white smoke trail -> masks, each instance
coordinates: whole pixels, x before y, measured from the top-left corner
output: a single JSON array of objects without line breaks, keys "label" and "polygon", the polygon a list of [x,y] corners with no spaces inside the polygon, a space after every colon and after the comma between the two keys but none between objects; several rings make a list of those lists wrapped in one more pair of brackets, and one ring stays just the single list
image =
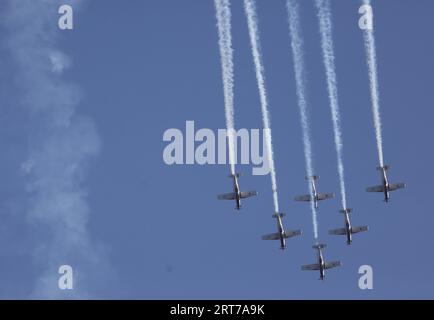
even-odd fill
[{"label": "white smoke trail", "polygon": [[274,207],[276,213],[279,212],[278,193],[277,188],[276,175],[274,163],[272,140],[270,121],[268,109],[268,105],[267,94],[265,86],[265,81],[264,68],[261,55],[258,25],[256,13],[256,8],[254,0],[244,0],[244,7],[247,18],[248,28],[252,52],[255,68],[260,100],[262,115],[266,145],[266,153],[270,167],[270,171],[273,195]]},{"label": "white smoke trail", "polygon": [[232,174],[235,174],[235,160],[234,137],[234,99],[233,90],[234,84],[233,77],[233,55],[231,29],[231,13],[229,0],[215,0],[215,4],[219,41],[220,54],[221,60],[224,97],[225,112],[229,151],[229,161]]},{"label": "white smoke trail", "polygon": [[[377,72],[376,52],[375,39],[373,25],[372,25],[372,29],[365,28],[363,32],[369,76],[372,107],[373,119],[375,128],[377,147],[378,154],[380,166],[384,166],[383,153],[383,148],[382,131],[379,101],[379,92]],[[363,0],[364,5],[370,5],[370,0]],[[371,10],[372,16],[372,22],[373,24],[373,13]]]},{"label": "white smoke trail", "polygon": [[[305,89],[305,68],[303,56],[303,40],[300,33],[299,10],[298,5],[295,0],[287,0],[288,19],[291,39],[291,44],[295,74],[296,86],[296,92],[297,96],[301,122],[303,139],[306,171],[306,176],[309,177],[313,176],[313,160],[311,140],[309,119]],[[311,207],[312,217],[314,236],[317,241],[318,238],[318,222],[316,209],[313,201],[310,202]],[[308,185],[311,196],[313,193],[313,189],[312,184],[308,179]]]},{"label": "white smoke trail", "polygon": [[331,111],[334,133],[334,138],[337,156],[337,163],[340,185],[341,199],[343,208],[347,208],[346,199],[346,194],[343,159],[342,151],[343,147],[341,127],[340,123],[341,121],[338,101],[337,84],[337,80],[335,68],[335,56],[333,47],[332,26],[330,4],[328,0],[316,0],[316,6],[318,10],[319,25],[320,29],[323,60],[325,66],[329,99]]},{"label": "white smoke trail", "polygon": [[[10,0],[2,14],[5,27],[11,35],[3,45],[9,50],[16,64],[15,76],[19,79],[19,85],[22,92],[22,105],[31,122],[29,137],[29,151],[27,159],[22,166],[30,199],[30,207],[27,213],[28,220],[36,229],[34,258],[36,269],[40,272],[32,292],[31,298],[88,298],[96,292],[103,294],[102,288],[92,287],[96,280],[98,286],[102,284],[100,277],[110,277],[110,281],[116,280],[108,273],[110,268],[103,251],[95,245],[88,232],[89,207],[83,182],[90,160],[99,153],[100,140],[92,121],[77,114],[76,108],[80,99],[80,94],[76,87],[62,79],[62,73],[70,63],[69,59],[56,48],[56,35],[60,34],[56,22],[59,17],[55,9],[65,2],[58,0],[36,1],[30,0],[14,1]],[[74,282],[74,290],[58,290],[58,268],[64,264],[72,266],[75,278],[81,280]],[[79,1],[68,0],[75,10]]]}]

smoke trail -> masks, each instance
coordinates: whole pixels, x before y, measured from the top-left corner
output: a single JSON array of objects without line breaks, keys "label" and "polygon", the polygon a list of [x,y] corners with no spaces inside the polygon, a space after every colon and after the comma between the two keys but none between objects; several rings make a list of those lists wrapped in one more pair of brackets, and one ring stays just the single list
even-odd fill
[{"label": "smoke trail", "polygon": [[334,138],[337,156],[337,164],[340,183],[340,187],[342,206],[343,208],[347,208],[346,199],[346,193],[344,175],[344,170],[342,150],[343,148],[342,135],[340,122],[341,122],[338,100],[337,85],[337,80],[335,68],[335,58],[333,46],[331,13],[330,10],[330,4],[328,0],[316,0],[316,5],[318,12],[323,60],[325,66],[329,99],[331,111],[334,133]]},{"label": "smoke trail", "polygon": [[[4,45],[10,52],[16,65],[15,75],[19,81],[19,86],[22,93],[21,107],[26,111],[31,122],[28,157],[22,166],[30,199],[27,219],[34,227],[36,248],[33,254],[39,275],[32,290],[31,298],[89,298],[97,289],[91,285],[105,285],[101,277],[110,277],[110,281],[115,280],[107,272],[109,267],[104,252],[91,240],[87,227],[90,209],[87,200],[87,194],[83,183],[90,160],[99,153],[100,139],[91,120],[77,114],[75,110],[81,97],[78,89],[62,79],[62,73],[70,64],[70,59],[56,48],[56,38],[61,32],[57,27],[57,8],[66,1],[55,0],[41,1],[8,1],[7,9],[2,13],[2,22],[10,34]],[[74,290],[58,290],[58,267],[67,264],[73,268]],[[70,0],[69,2],[75,10],[78,5],[77,1]]]},{"label": "smoke trail", "polygon": [[[295,0],[287,0],[287,6],[289,27],[291,39],[291,44],[295,74],[296,86],[296,92],[297,96],[301,122],[303,139],[306,171],[306,176],[309,177],[313,176],[313,161],[311,139],[310,132],[309,117],[307,107],[305,88],[305,68],[303,56],[303,40],[300,34],[299,11],[298,5]],[[318,224],[316,208],[313,201],[310,202],[311,207],[314,236],[317,241],[318,238]],[[311,196],[313,193],[312,183],[308,180],[308,185]]]},{"label": "smoke trail", "polygon": [[[376,51],[374,30],[372,25],[372,29],[366,28],[363,31],[366,54],[369,76],[372,107],[373,118],[375,129],[377,145],[377,148],[380,166],[384,166],[383,153],[383,148],[381,122],[380,110],[379,101],[379,93],[377,72]],[[370,0],[363,0],[364,5],[370,5]],[[371,10],[372,16],[372,24],[373,22],[373,13]]]},{"label": "smoke trail", "polygon": [[247,18],[251,47],[255,68],[260,100],[266,145],[266,151],[268,162],[270,165],[270,171],[273,195],[274,206],[275,212],[279,212],[278,195],[273,153],[271,129],[268,109],[267,92],[266,94],[264,69],[260,49],[260,45],[258,25],[256,13],[256,8],[254,0],[244,0],[244,7]]},{"label": "smoke trail", "polygon": [[231,13],[229,0],[215,0],[216,13],[221,61],[224,96],[225,113],[229,150],[229,158],[231,173],[235,175],[235,160],[234,137],[234,101],[233,88],[234,84],[233,77],[233,55],[231,29]]}]

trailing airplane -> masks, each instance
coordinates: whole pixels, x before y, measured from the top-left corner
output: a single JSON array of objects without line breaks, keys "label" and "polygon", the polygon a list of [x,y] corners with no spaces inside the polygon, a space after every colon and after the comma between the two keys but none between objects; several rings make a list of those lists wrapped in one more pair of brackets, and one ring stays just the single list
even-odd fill
[{"label": "trailing airplane", "polygon": [[242,199],[257,195],[257,191],[252,191],[244,192],[240,191],[239,185],[238,181],[239,173],[234,173],[236,174],[230,174],[229,177],[234,179],[233,180],[233,188],[234,192],[220,195],[218,195],[218,199],[221,200],[235,200],[236,202],[236,208],[238,211],[241,207],[241,199]]},{"label": "trailing airplane", "polygon": [[272,215],[272,217],[277,219],[277,224],[278,232],[276,233],[265,235],[261,238],[264,240],[280,240],[280,247],[283,251],[286,247],[286,243],[285,239],[302,234],[301,230],[289,231],[285,231],[283,226],[282,219],[285,215],[284,213],[277,213]]},{"label": "trailing airplane", "polygon": [[339,211],[344,214],[345,223],[345,227],[344,228],[334,229],[329,231],[330,236],[331,235],[346,235],[347,239],[347,244],[351,246],[352,240],[352,234],[361,232],[368,231],[368,226],[354,227],[352,227],[350,222],[349,215],[352,211],[352,209],[350,208],[346,208],[342,210]]},{"label": "trailing airplane", "polygon": [[305,177],[306,180],[311,180],[312,188],[312,195],[309,194],[305,195],[297,196],[293,199],[296,201],[308,201],[306,202],[314,201],[314,204],[315,208],[318,208],[318,201],[334,198],[334,193],[318,193],[316,187],[316,182],[319,178],[319,176],[315,175],[314,175],[310,177]]},{"label": "trailing airplane", "polygon": [[365,190],[368,192],[383,192],[384,194],[384,201],[389,203],[390,199],[390,192],[399,189],[405,188],[407,184],[403,183],[400,183],[390,184],[388,180],[386,172],[391,167],[387,165],[383,166],[380,166],[376,169],[382,172],[381,173],[382,185],[374,186],[375,187],[370,187]]},{"label": "trailing airplane", "polygon": [[324,280],[325,276],[325,270],[340,266],[341,266],[341,262],[339,261],[325,262],[321,249],[326,247],[326,245],[324,244],[317,244],[311,247],[314,249],[317,249],[318,253],[318,263],[306,265],[301,266],[301,270],[319,270],[320,272],[320,276],[319,280]]}]

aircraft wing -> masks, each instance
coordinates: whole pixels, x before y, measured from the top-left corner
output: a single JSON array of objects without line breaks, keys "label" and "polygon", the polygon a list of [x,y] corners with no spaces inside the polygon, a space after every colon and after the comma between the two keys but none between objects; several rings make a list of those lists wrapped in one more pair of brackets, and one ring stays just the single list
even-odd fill
[{"label": "aircraft wing", "polygon": [[302,196],[297,196],[293,199],[296,201],[311,201],[311,196],[309,195],[300,195]]},{"label": "aircraft wing", "polygon": [[352,233],[356,233],[361,232],[368,231],[368,226],[363,226],[359,227],[352,227],[351,230]]},{"label": "aircraft wing", "polygon": [[334,194],[332,193],[318,193],[318,200],[324,200],[334,198]]},{"label": "aircraft wing", "polygon": [[262,236],[262,239],[265,240],[279,240],[280,238],[280,237],[279,233],[272,233],[274,234],[270,234]]},{"label": "aircraft wing", "polygon": [[365,190],[368,192],[384,192],[385,190],[383,185],[379,185],[379,186],[370,187]]},{"label": "aircraft wing", "polygon": [[347,230],[344,228],[341,228],[337,229],[329,230],[329,234],[332,235],[345,235],[347,234]]},{"label": "aircraft wing", "polygon": [[341,266],[341,262],[339,261],[334,261],[330,262],[326,262],[324,265],[324,268],[327,269],[335,268],[336,267]]},{"label": "aircraft wing", "polygon": [[217,196],[219,200],[232,200],[236,199],[236,194],[234,193],[228,193],[226,194],[222,194]]},{"label": "aircraft wing", "polygon": [[256,196],[257,194],[257,192],[255,191],[250,191],[246,192],[241,192],[240,195],[241,198],[247,198],[252,196]]},{"label": "aircraft wing", "polygon": [[397,183],[395,184],[389,184],[389,191],[393,191],[398,189],[405,188],[406,184],[405,186],[405,183]]},{"label": "aircraft wing", "polygon": [[295,236],[300,235],[302,234],[301,230],[296,230],[292,231],[288,230],[284,232],[285,234],[285,238],[289,238]]},{"label": "aircraft wing", "polygon": [[320,264],[317,263],[313,264],[305,265],[301,266],[301,270],[320,270]]}]

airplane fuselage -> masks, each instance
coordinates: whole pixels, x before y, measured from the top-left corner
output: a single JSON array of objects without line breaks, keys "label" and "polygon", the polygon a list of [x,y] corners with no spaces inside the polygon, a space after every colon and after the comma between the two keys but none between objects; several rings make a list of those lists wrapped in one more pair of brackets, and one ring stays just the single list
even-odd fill
[{"label": "airplane fuselage", "polygon": [[384,190],[385,202],[388,202],[390,198],[389,189],[389,184],[387,176],[386,171],[383,167],[382,170],[382,177]]},{"label": "airplane fuselage", "polygon": [[345,227],[347,235],[347,243],[349,246],[352,242],[352,236],[351,225],[348,214],[346,211],[345,216]]},{"label": "airplane fuselage", "polygon": [[281,247],[280,247],[282,250],[286,248],[285,234],[283,226],[282,220],[279,214],[277,214],[277,222],[278,232],[280,237],[280,241]]},{"label": "airplane fuselage", "polygon": [[320,280],[324,280],[325,276],[325,264],[321,249],[319,247],[318,250],[318,257],[320,268]]},{"label": "airplane fuselage", "polygon": [[235,201],[236,199],[236,209],[239,210],[241,206],[241,197],[240,190],[237,177],[234,174],[233,179],[233,186],[234,192],[236,196]]},{"label": "airplane fuselage", "polygon": [[318,208],[318,204],[319,198],[318,193],[316,187],[315,180],[313,179],[311,183],[312,183],[312,193],[313,193],[312,195],[314,203],[314,207],[317,208]]}]

